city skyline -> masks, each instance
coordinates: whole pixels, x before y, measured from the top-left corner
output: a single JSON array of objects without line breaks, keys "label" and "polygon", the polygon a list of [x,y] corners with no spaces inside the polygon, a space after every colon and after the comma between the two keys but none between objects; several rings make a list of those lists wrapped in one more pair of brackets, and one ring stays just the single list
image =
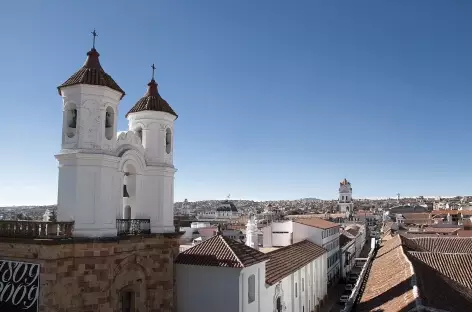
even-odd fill
[{"label": "city skyline", "polygon": [[[81,66],[92,43],[91,31],[98,31],[96,46],[103,66],[127,93],[120,105],[118,130],[125,130],[128,125],[124,115],[144,93],[151,76],[151,64],[156,63],[156,77],[162,97],[168,101],[180,116],[175,124],[175,201],[224,198],[229,191],[234,199],[265,200],[291,200],[305,198],[336,199],[339,181],[346,177],[353,184],[353,198],[411,196],[430,194],[469,194],[472,170],[468,164],[472,149],[469,145],[468,117],[471,113],[472,43],[469,39],[472,22],[468,17],[472,4],[464,2],[454,4],[431,1],[426,4],[403,1],[392,3],[357,2],[344,4],[304,1],[297,4],[267,1],[224,4],[214,1],[195,3],[148,2],[144,12],[142,3],[104,2],[93,4],[98,9],[90,11],[84,3],[31,3],[27,12],[17,3],[5,3],[0,13],[1,34],[9,48],[0,51],[4,71],[10,74],[0,76],[0,83],[5,87],[0,96],[5,119],[0,128],[11,140],[0,157],[5,166],[2,171],[5,183],[0,190],[0,206],[56,204],[57,198],[57,162],[53,155],[59,152],[62,120],[61,103],[56,87]],[[83,23],[71,23],[67,11],[83,17]],[[10,32],[10,25],[15,25],[15,33]]]}]

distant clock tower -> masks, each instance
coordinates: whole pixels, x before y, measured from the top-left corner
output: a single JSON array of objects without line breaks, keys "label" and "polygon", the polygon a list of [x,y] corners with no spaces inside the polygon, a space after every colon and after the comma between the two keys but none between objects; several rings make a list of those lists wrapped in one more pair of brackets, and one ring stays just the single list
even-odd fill
[{"label": "distant clock tower", "polygon": [[339,191],[338,208],[340,212],[352,212],[353,210],[352,189],[351,183],[345,179],[340,182]]}]

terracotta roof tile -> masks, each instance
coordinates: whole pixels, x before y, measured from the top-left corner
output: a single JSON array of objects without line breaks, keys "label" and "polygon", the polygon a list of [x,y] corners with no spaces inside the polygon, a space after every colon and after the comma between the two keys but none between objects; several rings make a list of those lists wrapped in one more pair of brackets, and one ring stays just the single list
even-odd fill
[{"label": "terracotta roof tile", "polygon": [[427,224],[432,224],[432,220],[431,215],[430,213],[403,213],[404,221],[405,224],[416,224],[420,225]]},{"label": "terracotta roof tile", "polygon": [[379,311],[386,312],[407,311],[416,306],[415,297],[411,283],[413,273],[410,268],[410,264],[403,252],[401,240],[398,235],[384,242],[383,246],[379,249],[372,263],[368,277],[366,282],[364,291],[357,306],[356,311]]},{"label": "terracotta roof tile", "polygon": [[424,227],[422,230],[423,233],[431,233],[448,234],[454,234],[461,228],[451,228],[433,227]]},{"label": "terracotta roof tile", "polygon": [[472,239],[465,237],[453,237],[441,236],[439,237],[429,237],[409,238],[412,240],[426,251],[434,252],[449,253],[472,253]]},{"label": "terracotta roof tile", "polygon": [[[418,304],[436,309],[453,312],[468,311],[472,303],[472,272],[468,269],[472,258],[472,253],[460,253],[468,250],[468,244],[463,239],[460,243],[457,238],[442,237],[438,238],[421,238],[409,239],[403,236],[397,235],[388,240],[383,242],[372,263],[368,277],[356,311],[381,311],[385,312],[406,311],[412,309]],[[453,250],[454,253],[443,253],[427,251],[427,248],[438,251]],[[413,291],[413,285],[418,286],[417,297]]]},{"label": "terracotta roof tile", "polygon": [[[467,288],[443,274],[426,263],[420,260],[416,257],[407,253],[415,272],[417,286],[422,305],[443,311],[456,312],[470,311],[470,307],[472,306],[472,298],[471,289]],[[466,270],[463,266],[462,270]],[[429,263],[433,264],[435,261]],[[465,267],[468,268],[469,264]],[[427,256],[422,257],[426,258]]]},{"label": "terracotta roof tile", "polygon": [[221,235],[217,235],[209,239],[179,254],[174,263],[181,264],[207,266],[213,266],[239,268],[244,268],[269,259],[267,255],[244,244],[223,236]]},{"label": "terracotta roof tile", "polygon": [[303,240],[303,241],[281,248],[266,254],[271,258],[266,265],[266,284],[272,285],[306,265],[327,252],[325,249],[307,240]]},{"label": "terracotta roof tile", "polygon": [[297,218],[299,219],[294,219],[293,222],[309,226],[323,229],[327,229],[339,226],[339,224],[328,221],[323,219],[317,218]]},{"label": "terracotta roof tile", "polygon": [[472,237],[472,230],[459,230],[457,234],[460,237]]},{"label": "terracotta roof tile", "polygon": [[465,216],[471,216],[472,214],[472,210],[434,210],[430,213],[432,213],[432,215],[445,215],[449,214],[452,215],[456,215],[461,214]]},{"label": "terracotta roof tile", "polygon": [[413,257],[423,262],[438,271],[442,274],[464,286],[472,290],[472,270],[465,268],[469,268],[472,261],[472,254],[458,253],[442,253],[424,252],[410,251],[406,253],[411,257]]},{"label": "terracotta roof tile", "polygon": [[108,87],[123,94],[120,98],[124,97],[125,93],[118,85],[111,76],[106,73],[101,66],[99,60],[99,53],[94,49],[93,49],[87,53],[87,60],[81,68],[62,84],[58,87],[59,95],[61,88],[74,85],[81,84],[104,86]]},{"label": "terracotta roof tile", "polygon": [[170,106],[167,101],[162,98],[158,92],[157,84],[153,78],[148,84],[148,89],[144,96],[134,105],[126,115],[126,118],[129,114],[144,111],[156,111],[165,112],[173,115],[177,117],[179,116],[175,112]]}]

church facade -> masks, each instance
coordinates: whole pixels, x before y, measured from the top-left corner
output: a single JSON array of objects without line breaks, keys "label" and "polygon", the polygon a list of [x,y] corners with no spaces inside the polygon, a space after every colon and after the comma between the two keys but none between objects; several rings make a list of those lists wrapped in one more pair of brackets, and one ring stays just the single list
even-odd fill
[{"label": "church facade", "polygon": [[[0,272],[11,275],[8,286],[14,295],[2,299],[2,311],[48,311],[106,312],[125,311],[174,311],[174,259],[179,251],[178,239],[180,234],[176,232],[173,214],[174,176],[176,170],[173,165],[174,122],[178,116],[167,102],[160,96],[154,74],[143,97],[126,114],[129,126],[127,131],[116,133],[120,102],[126,93],[101,66],[95,45],[88,53],[84,65],[57,88],[62,100],[63,119],[61,148],[56,157],[59,164],[59,175],[57,220],[32,223],[25,221],[6,221],[0,224]],[[13,275],[18,274],[34,274],[34,281],[27,283]]]}]

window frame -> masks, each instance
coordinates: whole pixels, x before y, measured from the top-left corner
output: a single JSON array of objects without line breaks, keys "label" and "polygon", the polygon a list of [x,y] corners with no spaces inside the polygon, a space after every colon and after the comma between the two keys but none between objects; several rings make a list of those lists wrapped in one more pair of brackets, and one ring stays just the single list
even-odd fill
[{"label": "window frame", "polygon": [[247,281],[248,285],[248,292],[247,290],[248,298],[248,304],[252,304],[251,303],[256,301],[256,289],[255,276],[256,275],[252,274],[248,277]]}]

